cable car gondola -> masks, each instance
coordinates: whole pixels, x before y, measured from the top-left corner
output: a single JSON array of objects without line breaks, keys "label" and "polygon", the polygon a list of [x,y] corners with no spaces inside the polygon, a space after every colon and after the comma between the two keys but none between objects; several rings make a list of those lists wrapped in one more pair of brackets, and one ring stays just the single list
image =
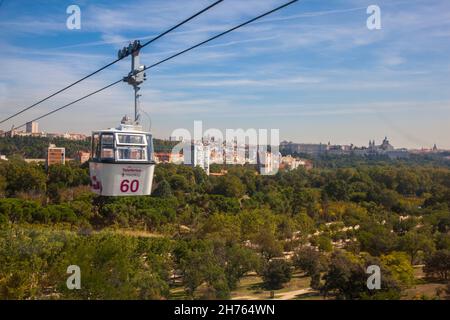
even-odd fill
[{"label": "cable car gondola", "polygon": [[[139,122],[139,85],[146,81],[145,66],[139,65],[139,51],[141,47],[140,41],[136,41],[125,49],[132,57],[130,74],[122,80],[132,86],[134,90],[135,113],[134,122],[125,116],[118,127],[105,130],[96,131],[92,133],[92,155],[89,167],[92,192],[102,196],[127,196],[150,195],[151,193],[155,164],[153,157],[153,144],[151,132],[144,132]],[[120,54],[125,54],[119,50],[119,58],[124,58]]]},{"label": "cable car gondola", "polygon": [[94,193],[104,196],[150,195],[155,165],[153,158],[153,145],[151,133],[143,131],[141,126],[131,123],[125,116],[118,128],[96,131],[92,133],[92,158],[89,164],[89,168],[91,180],[91,188]]}]

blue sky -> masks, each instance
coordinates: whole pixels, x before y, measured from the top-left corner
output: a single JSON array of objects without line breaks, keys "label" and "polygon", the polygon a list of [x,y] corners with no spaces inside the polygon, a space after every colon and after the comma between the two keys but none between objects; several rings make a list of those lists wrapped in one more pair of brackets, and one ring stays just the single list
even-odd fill
[{"label": "blue sky", "polygon": [[[395,146],[413,148],[430,147],[435,143],[442,148],[450,148],[450,2],[446,0],[340,0],[305,0],[246,27],[147,72],[148,78],[142,89],[142,106],[151,119],[152,130],[157,137],[168,137],[175,128],[193,129],[193,120],[202,120],[204,128],[256,128],[279,129],[281,138],[301,142],[326,142],[346,144],[366,145],[371,138],[379,141],[387,135]],[[47,1],[2,0],[0,9],[0,118],[5,117],[115,59],[117,49],[134,39],[149,39],[209,4],[214,0],[80,1],[51,0]],[[213,9],[143,50],[140,62],[148,65],[285,2],[278,0],[226,0]],[[88,133],[92,130],[115,126],[123,114],[132,114],[132,89],[124,83],[40,121],[40,128],[47,131],[64,131]],[[36,108],[2,125],[1,129],[9,129],[12,124],[17,125],[120,78],[128,73],[131,63],[127,59]],[[381,6],[382,30],[367,30],[367,7],[373,4]],[[71,3],[81,7],[81,30],[66,29],[67,8]]]}]

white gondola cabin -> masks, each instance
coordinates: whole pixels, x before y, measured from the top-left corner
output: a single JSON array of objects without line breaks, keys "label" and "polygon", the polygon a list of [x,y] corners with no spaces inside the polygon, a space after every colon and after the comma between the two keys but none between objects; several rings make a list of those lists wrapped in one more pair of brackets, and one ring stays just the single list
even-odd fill
[{"label": "white gondola cabin", "polygon": [[150,195],[151,191],[155,165],[153,158],[153,143],[151,133],[142,131],[142,127],[134,124],[128,124],[124,122],[117,128],[93,132],[92,137],[92,158],[89,164],[92,191],[100,196],[111,196]]}]

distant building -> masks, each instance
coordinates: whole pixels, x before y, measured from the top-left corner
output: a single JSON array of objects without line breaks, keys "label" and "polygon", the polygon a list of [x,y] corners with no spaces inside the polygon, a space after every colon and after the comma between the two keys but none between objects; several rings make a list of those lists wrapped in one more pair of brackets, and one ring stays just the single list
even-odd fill
[{"label": "distant building", "polygon": [[183,136],[178,136],[180,137],[174,136],[169,136],[169,141],[174,142],[184,142],[184,140]]},{"label": "distant building", "polygon": [[390,143],[386,136],[380,145],[376,145],[374,139],[373,141],[369,141],[369,147],[367,148],[360,149],[360,151],[359,152],[364,154],[365,155],[385,155],[389,157],[391,159],[408,158],[409,157],[409,153],[407,149],[395,149]]},{"label": "distant building", "polygon": [[281,155],[279,152],[275,153],[263,150],[259,150],[258,153],[257,162],[259,173],[262,175],[272,175],[277,173],[279,168],[280,168],[281,162]]},{"label": "distant building", "polygon": [[38,122],[32,121],[26,123],[26,133],[33,134],[38,133],[39,131],[38,126]]},{"label": "distant building", "polygon": [[282,168],[288,170],[294,170],[300,167],[303,167],[307,169],[311,169],[312,167],[312,162],[309,160],[296,158],[289,155],[287,156],[281,157],[281,163],[280,168]]},{"label": "distant building", "polygon": [[156,163],[168,163],[181,164],[183,161],[183,155],[179,154],[180,153],[162,152],[155,152],[154,155]]},{"label": "distant building", "polygon": [[171,157],[171,153],[157,152],[156,153],[155,151],[154,156],[156,163],[170,163]]},{"label": "distant building", "polygon": [[83,163],[87,162],[90,158],[90,152],[82,151],[78,151],[75,158],[76,161],[82,164]]},{"label": "distant building", "polygon": [[356,147],[352,145],[331,145],[329,141],[328,144],[306,144],[294,143],[286,141],[281,142],[280,149],[284,154],[290,155],[303,153],[315,156],[319,156],[323,154],[342,155],[349,155],[351,154],[360,156],[381,155],[385,155],[392,159],[409,157],[410,152],[405,149],[395,149],[390,143],[386,136],[380,145],[376,145],[374,140],[369,142],[368,147]]},{"label": "distant building", "polygon": [[442,151],[446,151],[444,150],[440,150],[435,143],[432,148],[426,148],[422,147],[421,149],[413,150],[409,151],[415,154],[423,154],[436,153],[440,153]]},{"label": "distant building", "polygon": [[84,134],[78,133],[67,133],[69,132],[63,133],[56,133],[42,132],[38,135],[42,137],[53,138],[62,138],[70,140],[75,140],[80,141],[87,140],[88,138],[88,136]]},{"label": "distant building", "polygon": [[184,160],[184,158],[182,154],[180,153],[171,153],[170,162],[170,163],[177,164],[182,164]]},{"label": "distant building", "polygon": [[47,159],[46,163],[47,167],[48,167],[55,164],[65,164],[65,148],[61,147],[57,147],[53,144],[50,144],[47,150]]},{"label": "distant building", "polygon": [[255,145],[240,143],[236,140],[227,141],[217,140],[213,137],[204,139],[203,143],[209,145],[210,149],[210,162],[216,164],[238,165],[251,164],[257,164],[257,153],[258,147]]},{"label": "distant building", "polygon": [[281,150],[289,154],[296,154],[294,153],[301,154],[308,154],[316,156],[319,155],[323,154],[327,152],[329,148],[329,145],[320,143],[318,144],[313,144],[295,143],[284,141],[280,144],[280,150]]},{"label": "distant building", "polygon": [[210,146],[211,152],[210,157],[211,163],[220,164],[224,164],[224,152],[223,148],[221,144],[211,144]]},{"label": "distant building", "polygon": [[[386,138],[388,137],[385,137],[382,143],[378,148],[385,151],[394,151],[394,147],[390,144],[388,139]],[[373,144],[375,143],[373,140]]]},{"label": "distant building", "polygon": [[385,154],[386,155],[391,159],[404,159],[409,158],[410,154],[409,153],[406,149],[396,149],[394,150],[386,151]]},{"label": "distant building", "polygon": [[210,161],[210,149],[209,145],[205,145],[199,142],[194,142],[190,143],[186,143],[183,148],[184,164],[194,167],[200,166],[205,171],[207,175],[209,175]]},{"label": "distant building", "polygon": [[78,133],[70,133],[66,132],[66,133],[62,135],[63,138],[71,140],[76,140],[80,141],[88,139],[86,138],[88,137],[84,134]]}]

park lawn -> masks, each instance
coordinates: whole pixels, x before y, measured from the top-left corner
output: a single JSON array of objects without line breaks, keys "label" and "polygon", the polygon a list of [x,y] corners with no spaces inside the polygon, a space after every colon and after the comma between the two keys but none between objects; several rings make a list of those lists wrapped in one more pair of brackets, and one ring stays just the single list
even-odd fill
[{"label": "park lawn", "polygon": [[291,281],[285,285],[282,289],[278,290],[275,291],[275,294],[280,293],[288,292],[290,291],[302,289],[306,289],[310,287],[311,278],[307,276],[302,272],[294,272],[292,276]]},{"label": "park lawn", "polygon": [[[262,288],[262,278],[254,274],[250,274],[242,278],[236,289],[231,294],[231,299],[255,300],[258,299],[270,299],[270,292]],[[274,291],[275,295],[275,298],[279,298],[286,294],[290,292],[309,288],[310,278],[305,276],[300,272],[294,273],[290,282],[285,285],[282,289],[276,290]]]}]

